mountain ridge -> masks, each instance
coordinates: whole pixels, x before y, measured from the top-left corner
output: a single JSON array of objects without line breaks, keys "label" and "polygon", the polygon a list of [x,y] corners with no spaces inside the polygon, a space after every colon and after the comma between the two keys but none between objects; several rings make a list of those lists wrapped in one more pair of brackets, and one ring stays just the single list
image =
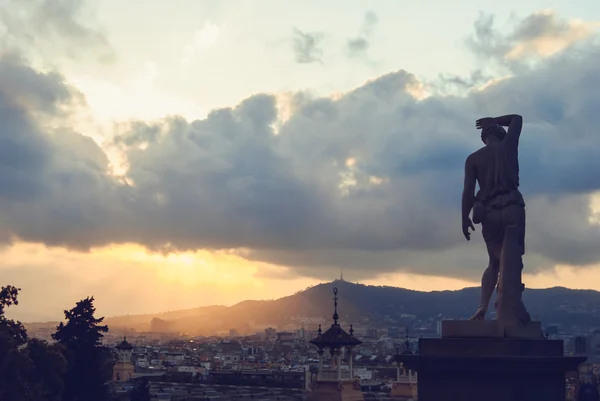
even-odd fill
[{"label": "mountain ridge", "polygon": [[[298,321],[293,318],[301,316],[330,320],[333,306],[333,287],[338,286],[339,310],[342,319],[354,323],[369,321],[373,325],[431,325],[442,318],[466,318],[474,312],[479,303],[479,287],[469,287],[458,290],[421,291],[389,286],[376,286],[352,283],[341,279],[315,285],[287,296],[271,300],[245,300],[231,306],[215,305],[152,314],[107,317],[105,321],[112,329],[125,328],[141,331],[165,331],[207,335],[235,329],[242,333],[261,331],[266,324],[281,328]],[[600,318],[596,312],[600,311],[600,292],[593,290],[575,290],[559,286],[545,289],[525,289],[524,301],[533,317],[540,320],[545,324],[559,324],[569,326],[581,326],[600,327]]]}]

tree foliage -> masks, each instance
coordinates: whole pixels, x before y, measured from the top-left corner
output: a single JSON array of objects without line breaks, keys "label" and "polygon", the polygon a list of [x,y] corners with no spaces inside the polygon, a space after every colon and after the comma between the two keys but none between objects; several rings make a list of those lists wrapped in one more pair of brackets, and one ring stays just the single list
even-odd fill
[{"label": "tree foliage", "polygon": [[108,326],[99,324],[103,322],[104,318],[97,318],[94,316],[96,309],[93,304],[95,297],[88,297],[78,302],[75,307],[69,310],[64,311],[65,317],[67,321],[65,325],[62,321],[57,328],[57,332],[52,336],[55,340],[64,345],[69,349],[78,348],[88,348],[100,346],[103,333],[108,332]]},{"label": "tree foliage", "polygon": [[24,351],[32,362],[34,367],[30,376],[31,381],[30,390],[34,400],[61,401],[64,388],[63,376],[67,368],[67,362],[64,356],[64,349],[58,344],[50,345],[45,341],[34,339],[30,339]]},{"label": "tree foliage", "polygon": [[6,318],[5,313],[7,308],[13,305],[18,305],[18,294],[20,289],[10,285],[5,287],[0,287],[0,335],[6,336],[5,340],[10,342],[13,346],[18,347],[25,344],[27,341],[27,334],[25,329],[21,322],[12,320]]},{"label": "tree foliage", "polygon": [[63,374],[66,370],[66,362],[59,345],[49,345],[44,341],[34,339],[28,340],[27,332],[21,323],[7,318],[4,313],[8,307],[18,304],[18,294],[20,289],[12,286],[0,287],[0,400],[23,401],[61,401],[63,390]]},{"label": "tree foliage", "polygon": [[98,318],[94,316],[96,310],[93,304],[95,298],[89,297],[78,302],[73,309],[65,310],[66,323],[60,323],[53,338],[64,347],[67,361],[67,371],[65,377],[65,387],[63,401],[104,401],[109,399],[109,389],[106,384],[111,379],[113,366],[115,361],[113,352],[109,348],[102,346],[101,341],[104,333],[108,332],[108,327],[101,324],[104,318]]},{"label": "tree foliage", "polygon": [[[18,305],[18,296],[20,289],[13,286],[0,287],[0,400],[21,401],[106,401],[110,400],[109,388],[106,383],[111,379],[115,356],[112,350],[102,345],[102,337],[108,330],[107,326],[101,324],[104,318],[95,318],[94,297],[89,297],[78,302],[73,309],[65,311],[66,322],[59,324],[56,333],[52,336],[56,343],[51,345],[44,341],[28,338],[27,333],[21,322],[9,319],[5,315],[6,310],[13,305]],[[140,398],[145,396],[144,389],[139,387]]]}]

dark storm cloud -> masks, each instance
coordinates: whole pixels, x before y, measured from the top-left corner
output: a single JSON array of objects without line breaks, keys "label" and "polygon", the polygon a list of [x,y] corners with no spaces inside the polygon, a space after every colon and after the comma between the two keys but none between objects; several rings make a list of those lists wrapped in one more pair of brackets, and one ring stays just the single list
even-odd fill
[{"label": "dark storm cloud", "polygon": [[573,25],[566,20],[558,18],[554,13],[549,12],[547,13],[536,13],[528,16],[518,23],[513,33],[508,38],[510,42],[520,42],[533,40],[544,37],[554,38],[558,38],[569,35],[573,29]]},{"label": "dark storm cloud", "polygon": [[317,62],[323,62],[322,58],[323,54],[322,43],[324,39],[324,32],[304,32],[296,28],[293,31],[292,46],[294,53],[296,62],[298,63],[305,64]]},{"label": "dark storm cloud", "polygon": [[64,118],[70,107],[76,107],[81,101],[81,95],[74,89],[65,84],[62,76],[56,73],[41,73],[31,68],[22,56],[5,54],[0,59],[0,223],[4,228],[2,238],[7,241],[12,236],[54,245],[64,245],[81,249],[97,243],[99,236],[113,236],[108,232],[118,228],[110,223],[124,218],[121,212],[128,191],[107,174],[109,162],[105,154],[92,139],[73,132],[65,123]]},{"label": "dark storm cloud", "polygon": [[131,122],[113,141],[127,155],[129,185],[108,174],[109,160],[94,141],[67,128],[45,124],[44,114],[60,114],[66,104],[79,101],[77,92],[65,84],[59,74],[42,74],[31,69],[22,59],[0,58],[0,138],[13,155],[0,162],[13,174],[0,174],[0,224],[4,241],[11,235],[27,240],[79,249],[112,243],[136,242],[161,252],[196,249],[248,248],[247,258],[292,266],[300,274],[323,278],[337,275],[340,266],[361,278],[399,269],[439,275],[475,278],[487,262],[479,231],[471,243],[466,243],[460,232],[460,201],[465,157],[482,145],[473,124],[477,117],[518,112],[526,118],[520,153],[522,187],[528,206],[527,271],[544,270],[558,263],[582,265],[600,261],[600,227],[590,221],[589,195],[600,189],[597,124],[600,47],[589,42],[585,52],[567,50],[536,67],[464,96],[433,96],[419,101],[412,94],[420,88],[416,78],[403,70],[384,75],[336,99],[315,98],[303,92],[293,95],[290,118],[281,124],[275,96],[263,94],[252,96],[234,107],[215,110],[204,119],[190,122],[178,117],[154,122]]},{"label": "dark storm cloud", "polygon": [[[600,82],[600,72],[590,67],[600,59],[594,48],[578,60],[570,55],[547,61],[545,74],[533,73],[508,79],[465,97],[432,97],[420,102],[408,93],[418,83],[413,76],[402,71],[378,78],[334,101],[327,99],[304,100],[275,136],[272,129],[276,114],[273,97],[263,95],[250,98],[235,108],[216,111],[201,122],[174,121],[163,127],[164,135],[143,150],[134,147],[129,151],[130,173],[142,199],[161,199],[140,219],[148,222],[142,237],[144,242],[155,246],[169,241],[175,248],[214,247],[251,247],[251,257],[301,267],[327,265],[371,266],[374,271],[404,267],[442,275],[444,269],[469,268],[463,257],[448,258],[448,252],[461,245],[459,208],[464,158],[481,144],[473,124],[476,117],[519,111],[525,116],[527,122],[522,141],[522,184],[531,209],[529,251],[550,260],[580,264],[599,258],[595,241],[600,240],[600,230],[587,222],[587,211],[581,208],[584,197],[600,188],[600,181],[594,173],[600,147],[593,126],[577,123],[587,108],[599,103],[593,91],[582,92],[576,82]],[[548,247],[557,234],[546,229],[550,225],[562,226],[565,210],[572,211],[568,243],[584,236],[575,253],[556,252],[556,246]],[[554,80],[553,76],[563,76],[568,71],[575,81]],[[542,200],[557,197],[570,207]],[[443,260],[429,265],[432,255],[444,255]],[[479,257],[471,266],[480,268],[484,263]],[[371,259],[355,255],[372,255],[382,252]],[[343,191],[345,179],[351,183]],[[579,126],[575,134],[570,127]],[[135,130],[125,135],[138,135]]]},{"label": "dark storm cloud", "polygon": [[433,84],[439,93],[445,93],[453,90],[466,91],[479,86],[483,85],[493,79],[492,75],[486,73],[480,69],[478,69],[465,76],[461,76],[453,74],[441,74]]},{"label": "dark storm cloud", "polygon": [[366,53],[370,46],[370,42],[369,41],[374,30],[378,22],[378,17],[374,12],[370,11],[365,14],[365,15],[362,27],[358,36],[347,40],[347,52],[350,58],[359,57],[366,57]]},{"label": "dark storm cloud", "polygon": [[0,64],[0,78],[3,89],[0,93],[0,119],[2,126],[0,133],[0,198],[15,201],[20,201],[34,198],[42,192],[43,184],[39,179],[48,161],[50,155],[51,143],[37,128],[27,112],[23,108],[25,103],[34,109],[46,111],[55,111],[57,99],[63,99],[68,96],[68,90],[56,82],[52,76],[46,76],[36,73],[33,69],[20,65],[21,59],[16,56],[7,56]]},{"label": "dark storm cloud", "polygon": [[494,29],[495,16],[491,15],[488,15],[481,13],[474,24],[474,35],[466,41],[473,52],[480,58],[501,58],[505,56],[510,49],[510,45],[507,42],[506,38]]},{"label": "dark storm cloud", "polygon": [[1,44],[19,48],[34,48],[43,54],[54,53],[59,53],[71,58],[79,58],[92,54],[102,62],[113,61],[115,57],[114,51],[101,27],[90,25],[94,23],[89,16],[92,12],[90,2],[81,0],[7,0],[6,7],[0,7],[0,24],[5,27],[6,35]]},{"label": "dark storm cloud", "polygon": [[368,49],[370,44],[369,44],[368,40],[363,37],[356,37],[348,40],[347,44],[348,52],[351,57],[354,57],[358,55],[364,55]]}]

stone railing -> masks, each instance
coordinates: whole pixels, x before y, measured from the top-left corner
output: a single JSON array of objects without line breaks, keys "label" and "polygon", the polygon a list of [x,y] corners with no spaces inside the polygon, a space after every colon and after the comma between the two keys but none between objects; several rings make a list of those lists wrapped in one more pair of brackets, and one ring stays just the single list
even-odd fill
[{"label": "stone railing", "polygon": [[[324,381],[338,381],[338,372],[334,370],[323,370],[318,373],[317,380]],[[344,380],[348,380],[352,379],[350,371],[344,370],[343,370],[339,373],[341,373],[341,379]]]},{"label": "stone railing", "polygon": [[413,372],[412,376],[411,377],[407,376],[401,376],[396,380],[395,381],[399,383],[417,383],[417,375]]}]

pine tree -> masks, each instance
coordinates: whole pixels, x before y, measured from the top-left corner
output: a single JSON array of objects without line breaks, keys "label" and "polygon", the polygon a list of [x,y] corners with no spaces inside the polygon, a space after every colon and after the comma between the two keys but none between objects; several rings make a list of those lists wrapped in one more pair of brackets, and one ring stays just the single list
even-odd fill
[{"label": "pine tree", "polygon": [[104,401],[109,399],[109,390],[107,383],[111,378],[113,366],[115,362],[114,356],[110,349],[100,344],[104,333],[108,332],[108,327],[101,324],[104,318],[98,318],[94,316],[96,310],[93,304],[95,298],[89,297],[78,302],[74,308],[65,311],[66,324],[61,322],[57,328],[57,332],[52,337],[65,348],[65,354],[67,361],[67,371],[65,377],[65,388],[63,401]]},{"label": "pine tree", "polygon": [[57,332],[52,335],[53,339],[64,345],[69,349],[80,347],[88,348],[100,346],[103,333],[108,332],[108,326],[99,324],[103,322],[104,318],[96,318],[94,316],[96,309],[93,304],[95,297],[89,297],[77,302],[75,307],[70,310],[63,311],[68,322],[65,324],[61,322],[57,328]]}]

